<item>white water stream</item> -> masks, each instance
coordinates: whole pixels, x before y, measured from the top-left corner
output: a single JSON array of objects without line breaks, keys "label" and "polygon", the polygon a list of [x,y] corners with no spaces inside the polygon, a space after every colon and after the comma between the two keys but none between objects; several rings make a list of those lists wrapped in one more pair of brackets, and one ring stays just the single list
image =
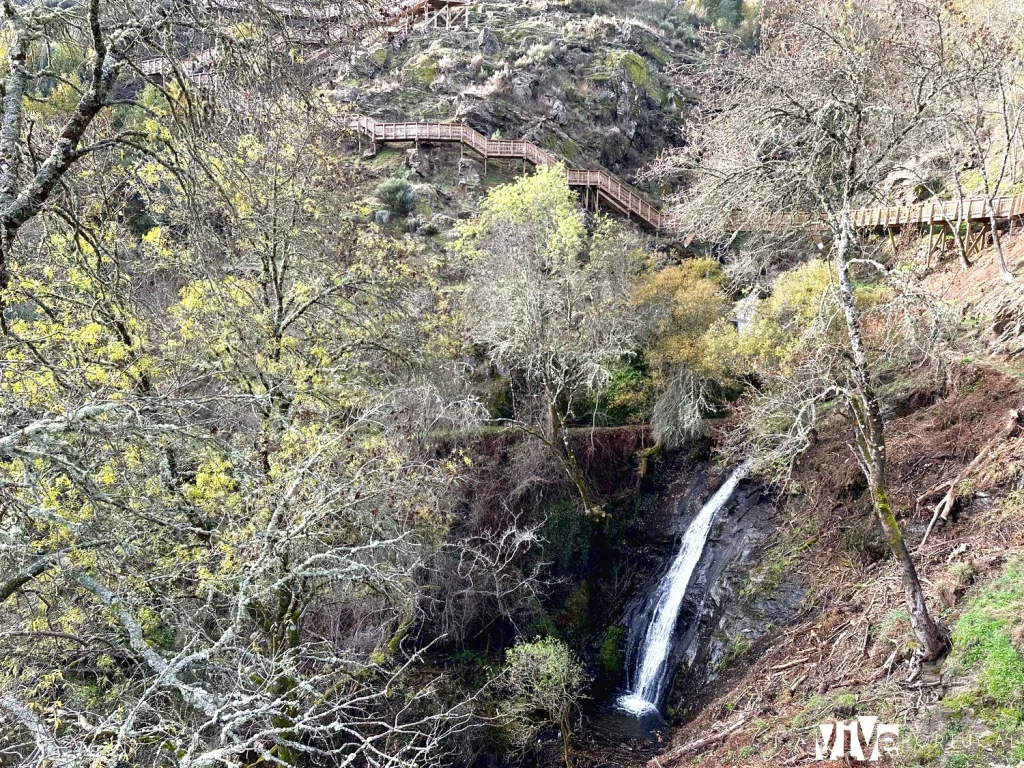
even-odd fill
[{"label": "white water stream", "polygon": [[749,472],[749,464],[744,464],[736,470],[702,508],[686,531],[680,549],[668,571],[659,583],[657,603],[640,645],[639,661],[630,691],[618,699],[618,707],[637,716],[657,712],[666,671],[666,664],[674,637],[676,625],[690,579],[704,549],[715,515],[727,502],[738,484]]}]

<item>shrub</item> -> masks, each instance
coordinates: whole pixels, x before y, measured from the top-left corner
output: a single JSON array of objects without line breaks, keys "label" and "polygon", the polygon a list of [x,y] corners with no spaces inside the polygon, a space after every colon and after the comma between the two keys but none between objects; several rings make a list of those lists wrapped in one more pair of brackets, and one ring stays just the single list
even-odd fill
[{"label": "shrub", "polygon": [[415,209],[415,197],[410,185],[407,180],[401,177],[393,177],[386,180],[377,187],[376,194],[377,198],[389,211],[393,216],[403,216]]},{"label": "shrub", "polygon": [[624,668],[624,659],[623,647],[627,634],[627,629],[619,624],[608,628],[597,653],[597,662],[603,676],[610,679],[615,679],[620,676]]},{"label": "shrub", "polygon": [[571,765],[568,746],[571,729],[578,715],[579,704],[586,681],[586,676],[582,666],[567,647],[556,638],[541,638],[531,642],[519,642],[507,652],[504,676],[507,697],[499,711],[514,743],[523,748],[533,743],[540,730],[547,725],[555,725],[561,733],[563,741],[563,755],[567,766]]}]

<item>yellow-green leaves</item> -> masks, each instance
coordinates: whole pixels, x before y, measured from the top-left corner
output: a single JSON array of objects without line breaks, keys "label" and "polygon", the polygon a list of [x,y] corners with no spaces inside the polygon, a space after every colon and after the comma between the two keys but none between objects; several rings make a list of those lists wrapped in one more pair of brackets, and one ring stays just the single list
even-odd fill
[{"label": "yellow-green leaves", "polygon": [[496,227],[527,227],[538,234],[538,246],[553,270],[574,264],[586,236],[576,194],[569,189],[564,167],[560,165],[553,168],[539,166],[534,174],[522,177],[514,183],[500,186],[490,190],[482,205],[479,217],[462,227],[460,240],[457,247],[469,254],[478,254],[481,241],[489,237]]},{"label": "yellow-green leaves", "polygon": [[[648,359],[657,375],[665,376],[668,368],[682,364],[699,373],[713,375],[721,372],[721,364],[717,352],[711,352],[710,347],[721,334],[721,326],[730,309],[724,290],[725,282],[719,263],[711,258],[686,259],[681,264],[667,267],[652,273],[637,289],[636,298],[638,305],[660,308],[660,317],[652,345],[648,351]],[[713,328],[717,329],[715,333],[708,333]]]}]

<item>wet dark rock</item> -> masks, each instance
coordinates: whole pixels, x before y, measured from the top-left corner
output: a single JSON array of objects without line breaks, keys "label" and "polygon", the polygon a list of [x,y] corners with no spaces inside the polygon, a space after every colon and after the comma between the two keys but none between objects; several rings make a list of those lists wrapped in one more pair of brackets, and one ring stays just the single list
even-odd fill
[{"label": "wet dark rock", "polygon": [[[768,491],[754,479],[744,480],[717,516],[703,553],[691,579],[677,625],[676,641],[669,663],[677,671],[666,702],[668,712],[682,712],[719,675],[729,658],[750,647],[772,627],[785,623],[794,615],[804,592],[799,582],[786,581],[766,595],[743,595],[749,574],[770,541],[775,524],[775,503]],[[642,533],[648,544],[638,555],[650,574],[625,612],[624,622],[629,628],[626,666],[631,672],[636,665],[639,646],[654,606],[655,588],[677,552],[683,534],[703,504],[726,477],[727,472],[709,470],[708,466],[671,457],[659,473],[669,482],[642,502],[646,509]]]}]

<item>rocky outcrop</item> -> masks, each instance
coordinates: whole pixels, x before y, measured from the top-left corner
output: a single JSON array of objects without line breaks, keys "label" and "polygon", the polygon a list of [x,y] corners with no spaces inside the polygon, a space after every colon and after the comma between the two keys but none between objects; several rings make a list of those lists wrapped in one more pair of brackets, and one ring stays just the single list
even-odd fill
[{"label": "rocky outcrop", "polygon": [[478,36],[476,42],[476,46],[484,55],[493,55],[502,50],[503,46],[497,37],[491,29],[487,27],[483,27]]},{"label": "rocky outcrop", "polygon": [[[677,628],[677,638],[669,663],[677,670],[667,703],[669,712],[680,712],[699,699],[700,692],[716,678],[731,657],[751,646],[774,625],[784,623],[793,616],[803,594],[799,583],[785,584],[764,597],[743,593],[751,570],[762,553],[774,527],[774,501],[762,485],[751,479],[742,482],[717,518],[686,593]],[[640,638],[651,611],[654,588],[677,550],[680,538],[704,502],[723,479],[719,471],[712,476],[706,465],[689,463],[677,457],[670,459],[658,474],[667,480],[662,490],[642,502],[648,508],[642,533],[648,544],[641,556],[650,573],[627,610],[623,621],[629,628],[627,647],[627,668],[633,668]]]},{"label": "rocky outcrop", "polygon": [[578,4],[540,6],[523,0],[482,4],[474,10],[470,27],[421,29],[385,48],[364,52],[338,75],[338,97],[355,105],[362,114],[386,120],[464,121],[486,136],[526,136],[547,150],[576,163],[599,165],[626,177],[678,141],[681,107],[686,101],[663,70],[679,58],[685,48],[670,25],[665,31],[637,21],[627,7],[599,16],[582,12]]}]

